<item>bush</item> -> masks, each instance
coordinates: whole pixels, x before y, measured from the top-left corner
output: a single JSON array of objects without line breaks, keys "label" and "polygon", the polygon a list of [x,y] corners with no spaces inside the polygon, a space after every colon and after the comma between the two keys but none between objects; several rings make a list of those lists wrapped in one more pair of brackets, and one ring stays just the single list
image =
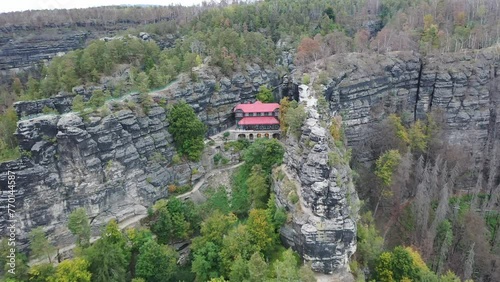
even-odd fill
[{"label": "bush", "polygon": [[47,106],[44,106],[42,110],[42,113],[45,114],[58,114],[60,113],[56,110]]},{"label": "bush", "polygon": [[77,95],[73,98],[72,107],[72,111],[77,112],[83,112],[85,108],[85,104],[83,100],[83,96],[79,95]]},{"label": "bush", "polygon": [[150,158],[151,161],[157,164],[159,164],[166,161],[165,155],[164,157],[160,152],[155,152]]},{"label": "bush", "polygon": [[220,153],[216,153],[218,154],[215,154],[213,158],[215,166],[216,165],[218,165],[222,159],[223,157]]},{"label": "bush", "polygon": [[291,191],[289,195],[288,196],[288,197],[292,204],[296,204],[299,200],[299,196],[297,195],[296,191]]},{"label": "bush", "polygon": [[332,123],[329,129],[331,135],[335,141],[344,141],[344,131],[342,125],[342,117],[340,116],[336,116],[332,119]]},{"label": "bush", "polygon": [[168,189],[169,193],[175,193],[177,190],[177,186],[174,184],[172,184],[168,186]]},{"label": "bush", "polygon": [[178,154],[174,154],[174,156],[172,158],[172,162],[174,165],[177,164],[181,163],[181,158]]},{"label": "bush", "polygon": [[310,82],[310,75],[308,74],[304,74],[302,78],[302,84],[308,85]]}]

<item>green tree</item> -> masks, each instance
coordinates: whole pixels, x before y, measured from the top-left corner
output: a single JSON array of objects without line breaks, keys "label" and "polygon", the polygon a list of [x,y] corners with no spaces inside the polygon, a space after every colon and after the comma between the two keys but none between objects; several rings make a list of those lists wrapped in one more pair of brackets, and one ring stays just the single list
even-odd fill
[{"label": "green tree", "polygon": [[241,258],[242,257],[237,257],[230,268],[229,281],[233,282],[237,282],[246,281],[249,276],[247,261]]},{"label": "green tree", "polygon": [[284,118],[290,132],[295,135],[299,135],[301,132],[300,130],[303,124],[307,117],[307,114],[303,105],[299,105],[295,108],[290,107],[287,112],[285,117]]},{"label": "green tree", "polygon": [[78,208],[73,210],[69,216],[68,224],[68,228],[73,235],[77,236],[77,240],[76,242],[78,246],[83,247],[88,247],[90,242],[90,238],[91,232],[90,225],[88,217],[84,208]]},{"label": "green tree", "polygon": [[267,264],[264,260],[259,252],[255,252],[250,258],[248,262],[249,280],[251,282],[258,282],[265,281],[267,274],[268,265]]},{"label": "green tree", "polygon": [[426,134],[426,128],[424,124],[419,120],[417,120],[410,128],[408,131],[408,135],[410,140],[410,145],[412,152],[424,153],[426,151],[428,143],[428,137]]},{"label": "green tree", "polygon": [[317,280],[315,276],[315,274],[311,268],[310,264],[305,264],[300,267],[299,272],[300,281],[303,282],[316,282]]},{"label": "green tree", "polygon": [[291,249],[288,249],[282,253],[282,258],[275,263],[275,273],[277,282],[300,281],[298,269],[298,265],[296,257]]},{"label": "green tree", "polygon": [[92,281],[101,282],[118,282],[126,280],[126,269],[128,264],[129,254],[129,249],[126,245],[126,240],[119,228],[115,220],[111,220],[101,234],[101,238],[88,248],[84,250],[84,255],[87,261],[90,263],[89,270],[92,274]]},{"label": "green tree", "polygon": [[55,248],[49,241],[46,237],[44,231],[42,227],[38,227],[30,231],[29,236],[30,246],[32,258],[39,259],[45,256],[49,260],[50,264],[52,262],[51,255],[55,252]]},{"label": "green tree", "polygon": [[383,252],[379,257],[376,263],[375,272],[375,277],[377,281],[421,281],[425,277],[426,281],[437,281],[436,275],[430,271],[418,252],[409,247],[396,246],[392,252]]},{"label": "green tree", "polygon": [[59,264],[54,275],[48,279],[48,282],[90,282],[92,274],[88,271],[89,263],[85,259],[81,258],[75,258],[70,260],[65,260]]},{"label": "green tree", "polygon": [[56,268],[51,264],[53,263],[44,263],[42,264],[38,264],[34,265],[29,269],[28,273],[29,277],[28,281],[33,282],[45,282],[49,280],[49,278],[55,274]]},{"label": "green tree", "polygon": [[206,281],[212,278],[220,277],[220,268],[221,263],[219,253],[221,248],[214,243],[209,241],[204,244],[204,246],[200,247],[194,252],[192,266],[192,272],[196,273],[196,277],[197,281]]},{"label": "green tree", "polygon": [[31,100],[39,99],[41,95],[40,92],[40,82],[32,77],[30,76],[28,80],[27,87],[24,97],[26,98],[22,98],[22,99]]},{"label": "green tree", "polygon": [[177,254],[170,246],[160,245],[153,240],[150,240],[141,247],[139,256],[138,256],[135,270],[137,276],[144,279],[149,282],[164,282],[171,281],[176,269]]},{"label": "green tree", "polygon": [[72,105],[72,111],[79,112],[83,112],[85,108],[85,104],[83,100],[83,96],[79,95],[76,95],[73,100]]},{"label": "green tree", "polygon": [[90,99],[87,104],[94,109],[95,109],[105,104],[105,101],[110,98],[110,94],[106,91],[107,92],[100,90],[95,90],[92,94],[91,98]]},{"label": "green tree", "polygon": [[182,101],[173,106],[168,113],[169,131],[172,135],[178,152],[193,161],[198,161],[201,157],[202,152],[204,148],[204,141],[203,141],[206,131],[206,127],[196,115],[193,109],[186,102]]},{"label": "green tree", "polygon": [[282,162],[284,153],[284,149],[282,145],[278,140],[274,139],[257,139],[246,151],[243,158],[246,163],[245,165],[250,168],[257,164],[262,166],[262,171],[268,174],[272,171],[271,170],[274,165],[280,165]]},{"label": "green tree", "polygon": [[227,233],[232,226],[237,222],[237,217],[232,213],[225,215],[220,212],[221,211],[216,210],[207,218],[202,222],[200,230],[201,236],[197,237],[193,240],[192,249],[195,250],[204,246],[207,242],[211,242],[218,246],[222,246],[224,234],[228,234]]},{"label": "green tree", "polygon": [[[5,279],[7,277],[7,281],[11,282],[23,281],[27,281],[28,277],[29,266],[28,265],[28,259],[26,255],[21,253],[16,250],[15,255],[16,259],[14,267],[10,263],[8,260],[4,266]],[[15,267],[14,273],[8,271]],[[12,247],[9,247],[8,253],[10,256],[10,248]],[[7,256],[4,257],[7,258]],[[13,279],[11,280],[8,279]]]},{"label": "green tree", "polygon": [[270,255],[270,252],[274,247],[277,238],[275,232],[274,227],[268,218],[265,210],[259,209],[254,209],[250,211],[249,216],[247,223],[247,229],[257,250]]},{"label": "green tree", "polygon": [[131,251],[135,253],[139,251],[139,250],[144,244],[150,240],[153,240],[153,236],[152,232],[148,229],[143,227],[139,228],[130,228],[126,230],[126,236],[130,244]]},{"label": "green tree", "polygon": [[273,224],[275,230],[278,231],[281,227],[285,223],[287,219],[287,215],[285,209],[280,207],[280,208],[277,207],[276,202],[276,197],[274,193],[271,193],[271,195],[269,198],[267,205],[266,213],[269,221]]},{"label": "green tree", "polygon": [[231,267],[235,260],[239,257],[247,261],[253,253],[257,250],[257,246],[253,242],[251,234],[250,234],[246,225],[240,224],[235,228],[231,229],[227,235],[223,239],[222,250],[221,248],[220,256],[222,260],[222,273],[226,278],[231,271]]},{"label": "green tree", "polygon": [[134,84],[135,88],[140,92],[138,93],[147,93],[149,90],[150,83],[149,78],[147,74],[143,72],[141,72],[137,74],[134,79]]},{"label": "green tree", "polygon": [[20,157],[19,151],[17,147],[17,140],[14,134],[17,127],[17,114],[13,108],[8,108],[4,114],[0,115],[0,161],[8,160],[13,159]]},{"label": "green tree", "polygon": [[256,96],[256,99],[264,103],[269,103],[274,102],[274,98],[271,89],[270,89],[263,85],[264,86],[260,86],[259,91]]},{"label": "green tree", "polygon": [[358,223],[357,228],[357,237],[358,239],[356,255],[357,261],[363,266],[373,268],[374,264],[376,260],[380,255],[383,249],[384,239],[380,236],[378,231],[375,225],[374,219],[371,212],[367,212],[362,215]]},{"label": "green tree", "polygon": [[246,183],[248,187],[248,190],[253,202],[253,207],[261,209],[266,207],[268,198],[269,190],[269,186],[266,180],[266,178],[261,166],[257,164],[252,167],[252,171]]},{"label": "green tree", "polygon": [[383,154],[377,159],[375,173],[377,177],[381,180],[383,185],[387,187],[391,185],[392,181],[392,177],[401,159],[401,156],[397,150],[389,150]]},{"label": "green tree", "polygon": [[168,243],[174,239],[187,239],[193,232],[198,220],[193,207],[176,198],[172,198],[167,201],[166,205],[158,207],[157,212],[157,219],[153,222],[151,230],[156,234],[159,242],[162,243]]}]

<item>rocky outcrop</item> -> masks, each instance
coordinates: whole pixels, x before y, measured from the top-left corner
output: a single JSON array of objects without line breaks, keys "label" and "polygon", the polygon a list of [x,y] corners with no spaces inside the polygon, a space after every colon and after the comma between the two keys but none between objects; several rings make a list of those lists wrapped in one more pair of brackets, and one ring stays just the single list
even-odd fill
[{"label": "rocky outcrop", "polygon": [[[43,61],[50,60],[55,57],[70,51],[83,48],[92,40],[98,39],[103,37],[107,38],[115,35],[119,32],[127,29],[131,27],[138,28],[137,24],[115,23],[114,25],[109,23],[106,27],[94,26],[87,26],[57,27],[47,28],[40,30],[33,30],[28,27],[24,28],[0,28],[0,73],[5,75],[14,72],[14,73],[30,67]],[[175,34],[168,34],[164,36],[153,36],[144,32],[141,32],[135,35],[144,40],[154,40],[162,48],[168,48],[173,47],[178,36]]]},{"label": "rocky outcrop", "polygon": [[314,271],[331,274],[347,273],[349,257],[356,251],[356,224],[358,199],[352,180],[351,170],[345,156],[345,148],[337,148],[328,130],[321,126],[313,111],[305,123],[299,138],[289,134],[285,142],[286,150],[283,165],[273,171],[273,181],[278,205],[286,208],[293,217],[280,231],[284,243],[298,252],[306,262],[311,262],[311,266]]},{"label": "rocky outcrop", "polygon": [[[71,112],[71,105],[75,92],[89,98],[93,90],[102,88],[75,88],[73,94],[64,94],[43,100],[18,102],[15,107],[20,119],[16,133],[24,158],[0,164],[0,183],[6,183],[8,170],[17,174],[16,212],[20,223],[18,231],[20,242],[25,243],[29,230],[41,225],[60,248],[74,242],[65,226],[70,212],[77,207],[85,207],[91,218],[93,227],[96,233],[100,226],[113,217],[120,221],[144,213],[157,199],[168,197],[168,185],[191,185],[205,174],[205,168],[211,167],[206,163],[173,164],[174,149],[166,120],[166,106],[180,100],[185,100],[192,105],[200,117],[209,127],[211,134],[232,125],[231,109],[241,101],[253,100],[260,85],[277,83],[277,75],[273,72],[260,69],[257,65],[249,65],[245,72],[239,72],[230,77],[220,76],[214,71],[204,67],[196,70],[198,77],[196,82],[191,82],[189,76],[180,76],[178,80],[165,89],[150,94],[156,102],[146,111],[138,102],[138,94],[131,94],[107,103],[107,110],[101,110],[85,119]],[[42,114],[43,107],[55,108],[60,114]],[[0,227],[7,225],[6,213],[0,216]]]},{"label": "rocky outcrop", "polygon": [[[10,171],[16,174],[16,214],[20,223],[18,231],[20,242],[24,242],[30,229],[37,226],[43,226],[58,246],[66,246],[74,241],[65,226],[70,211],[78,207],[85,207],[91,218],[94,231],[98,232],[99,226],[112,218],[120,220],[146,213],[146,209],[157,199],[168,196],[167,184],[188,185],[204,174],[204,167],[199,163],[174,164],[172,159],[175,152],[168,129],[165,109],[157,105],[150,108],[145,115],[139,105],[134,113],[124,103],[103,117],[93,116],[84,121],[79,115],[68,113],[61,115],[45,115],[20,121],[16,133],[20,146],[25,155],[22,159],[0,164],[0,183],[6,183],[6,172]],[[7,218],[3,213],[0,218],[0,226],[5,227]]]},{"label": "rocky outcrop", "polygon": [[83,47],[89,35],[89,34],[86,30],[79,31],[67,32],[60,34],[50,34],[50,32],[43,34],[35,34],[19,39],[14,37],[14,34],[6,34],[2,35],[4,43],[0,45],[0,70],[8,70],[24,68],[44,60],[48,60],[62,53]]},{"label": "rocky outcrop", "polygon": [[[324,84],[325,89],[324,93],[332,111],[342,114],[346,127],[346,134],[350,146],[360,151],[369,139],[374,123],[384,118],[389,114],[397,112],[406,117],[408,121],[422,118],[433,109],[442,112],[445,123],[443,136],[452,143],[466,144],[475,152],[481,152],[492,133],[492,128],[499,128],[493,104],[498,98],[498,81],[499,47],[491,47],[486,49],[459,53],[438,54],[422,58],[419,54],[412,52],[390,52],[386,54],[355,53],[335,55],[320,62],[328,79]],[[295,81],[300,81],[302,74],[298,71],[295,75]]]}]

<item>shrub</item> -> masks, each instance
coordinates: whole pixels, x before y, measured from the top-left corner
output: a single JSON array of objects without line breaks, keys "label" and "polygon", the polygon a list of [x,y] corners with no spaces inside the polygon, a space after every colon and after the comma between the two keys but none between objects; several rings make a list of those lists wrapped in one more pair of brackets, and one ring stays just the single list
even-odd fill
[{"label": "shrub", "polygon": [[215,154],[213,158],[215,166],[216,165],[218,165],[222,159],[223,157],[220,153],[216,153],[218,154]]},{"label": "shrub", "polygon": [[175,193],[177,190],[177,186],[174,184],[170,184],[169,186],[168,184],[168,189],[169,193]]},{"label": "shrub", "polygon": [[42,113],[45,114],[58,114],[60,113],[56,110],[47,106],[44,106],[42,110]]},{"label": "shrub", "polygon": [[172,162],[174,165],[177,164],[181,163],[181,158],[178,154],[174,154],[174,156],[172,158]]},{"label": "shrub", "polygon": [[158,164],[166,161],[165,155],[164,157],[160,152],[156,152],[151,156],[150,160],[153,162]]},{"label": "shrub", "polygon": [[324,71],[321,71],[319,74],[318,79],[321,84],[327,85],[329,81],[328,73]]},{"label": "shrub", "polygon": [[73,98],[72,105],[72,111],[77,112],[83,112],[85,108],[85,104],[83,100],[83,96],[79,95],[77,95]]},{"label": "shrub", "polygon": [[299,196],[297,195],[296,191],[291,191],[289,195],[288,196],[288,197],[292,204],[296,204],[299,200]]},{"label": "shrub", "polygon": [[335,141],[344,141],[344,133],[342,125],[342,117],[340,116],[336,116],[332,119],[332,123],[329,129],[331,135]]},{"label": "shrub", "polygon": [[334,150],[328,153],[328,163],[330,167],[333,167],[341,164],[342,163],[342,159],[338,152]]},{"label": "shrub", "polygon": [[230,135],[230,133],[229,132],[225,132],[223,135],[223,137],[226,141],[227,139]]},{"label": "shrub", "polygon": [[310,83],[310,79],[311,79],[309,74],[304,74],[302,78],[302,84],[308,85]]}]

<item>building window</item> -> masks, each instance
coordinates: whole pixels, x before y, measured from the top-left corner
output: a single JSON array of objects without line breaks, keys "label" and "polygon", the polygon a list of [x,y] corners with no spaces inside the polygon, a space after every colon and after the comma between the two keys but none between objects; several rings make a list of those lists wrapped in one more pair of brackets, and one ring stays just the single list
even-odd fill
[{"label": "building window", "polygon": [[265,112],[264,114],[265,116],[269,116],[269,112]]},{"label": "building window", "polygon": [[252,117],[254,114],[255,113],[249,113],[248,116]]}]

